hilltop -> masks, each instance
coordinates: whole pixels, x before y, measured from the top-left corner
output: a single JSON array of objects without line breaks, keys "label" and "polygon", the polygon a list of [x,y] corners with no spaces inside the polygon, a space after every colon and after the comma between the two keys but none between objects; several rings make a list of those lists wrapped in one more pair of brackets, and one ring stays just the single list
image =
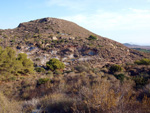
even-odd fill
[{"label": "hilltop", "polygon": [[[92,66],[97,67],[101,67],[108,63],[112,64],[113,63],[121,64],[124,63],[133,62],[138,59],[145,58],[147,57],[147,55],[141,52],[139,52],[135,50],[130,49],[121,44],[117,42],[104,37],[102,37],[91,32],[87,30],[72,22],[60,19],[52,18],[44,18],[35,20],[27,22],[21,23],[20,23],[17,28],[14,29],[0,30],[0,38],[1,40],[0,45],[3,47],[9,46],[15,49],[19,53],[23,52],[27,53],[28,57],[32,59],[36,65],[45,65],[46,62],[51,58],[56,58],[63,61],[66,65],[74,65],[86,62],[90,63]],[[95,37],[95,39],[90,39],[89,37]]]}]

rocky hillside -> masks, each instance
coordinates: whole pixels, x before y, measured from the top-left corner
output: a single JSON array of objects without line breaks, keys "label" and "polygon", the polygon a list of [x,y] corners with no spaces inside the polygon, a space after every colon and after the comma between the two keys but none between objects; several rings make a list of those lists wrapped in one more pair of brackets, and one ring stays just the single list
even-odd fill
[{"label": "rocky hillside", "polygon": [[14,29],[0,30],[0,46],[5,47],[9,46],[15,49],[19,53],[23,52],[27,53],[28,57],[32,59],[36,65],[45,65],[46,62],[51,58],[56,58],[63,61],[66,65],[67,66],[85,63],[89,63],[91,65],[89,66],[97,67],[101,67],[106,64],[109,63],[130,63],[134,61],[135,60],[140,59],[143,57],[148,57],[146,54],[130,49],[119,43],[114,41],[97,35],[81,27],[74,23],[65,20],[53,18],[42,18],[44,19],[40,19],[27,22],[23,23],[20,23],[18,27]]}]

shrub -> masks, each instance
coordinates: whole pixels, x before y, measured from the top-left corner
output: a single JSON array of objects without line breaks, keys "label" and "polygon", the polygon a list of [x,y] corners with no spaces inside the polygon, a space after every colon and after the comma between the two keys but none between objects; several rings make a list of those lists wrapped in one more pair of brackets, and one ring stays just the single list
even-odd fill
[{"label": "shrub", "polygon": [[20,63],[16,60],[15,53],[16,55],[15,51],[10,48],[8,48],[4,49],[0,48],[0,73],[4,75],[7,73],[8,74],[18,74],[18,71],[20,71],[20,67],[21,67]]},{"label": "shrub", "polygon": [[145,58],[140,60],[135,61],[135,64],[142,65],[150,65],[150,59]]},{"label": "shrub", "polygon": [[97,37],[92,35],[91,34],[88,38],[88,40],[97,40]]},{"label": "shrub", "polygon": [[53,71],[57,69],[64,69],[65,67],[64,63],[58,60],[58,59],[53,58],[49,60],[46,64],[47,68]]},{"label": "shrub", "polygon": [[113,75],[122,82],[124,81],[125,77],[125,75],[123,74],[119,74],[117,75]]},{"label": "shrub", "polygon": [[34,71],[33,62],[29,59],[28,59],[26,54],[24,53],[20,53],[16,59],[16,53],[13,49],[9,48],[4,49],[0,48],[0,74],[3,75],[12,75],[10,74],[14,75],[25,74],[32,73]]},{"label": "shrub", "polygon": [[47,71],[46,74],[48,76],[53,76],[53,72],[51,71]]},{"label": "shrub", "polygon": [[73,113],[73,109],[72,108],[74,103],[76,102],[75,99],[71,98],[67,96],[62,93],[56,93],[46,96],[43,98],[42,99],[40,102],[41,103],[43,108],[44,108],[49,112],[42,112],[45,113]]},{"label": "shrub", "polygon": [[37,82],[38,85],[44,84],[50,81],[50,79],[48,78],[40,78]]},{"label": "shrub", "polygon": [[34,72],[34,68],[33,63],[30,59],[27,58],[27,54],[23,53],[19,53],[21,54],[18,54],[17,61],[18,59],[21,64],[22,64],[22,68],[20,72],[24,74],[33,73]]},{"label": "shrub", "polygon": [[83,72],[88,72],[89,70],[90,69],[86,67],[83,65],[79,65],[81,66],[76,66],[75,69],[77,71],[80,73]]},{"label": "shrub", "polygon": [[44,73],[45,71],[46,70],[42,67],[36,67],[35,70],[36,72],[40,72]]},{"label": "shrub", "polygon": [[119,72],[123,70],[123,69],[120,65],[114,64],[116,65],[112,65],[109,70],[110,70],[111,73]]},{"label": "shrub", "polygon": [[136,88],[141,88],[147,84],[148,83],[148,79],[140,76],[135,76],[137,77],[133,77],[133,81],[134,80],[136,84]]}]

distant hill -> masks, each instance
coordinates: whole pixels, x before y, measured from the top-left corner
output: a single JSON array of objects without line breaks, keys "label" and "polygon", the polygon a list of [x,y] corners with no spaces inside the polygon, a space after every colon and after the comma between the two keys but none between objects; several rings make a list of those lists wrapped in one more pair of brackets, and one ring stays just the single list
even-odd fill
[{"label": "distant hill", "polygon": [[147,54],[131,49],[128,48],[122,44],[104,37],[102,37],[91,32],[87,30],[72,22],[60,19],[52,18],[44,18],[40,19],[34,20],[28,22],[20,23],[18,27],[14,29],[12,29],[0,30],[0,40],[1,40],[0,44],[3,48],[9,46],[15,49],[18,53],[23,52],[27,53],[28,57],[32,59],[36,65],[45,65],[46,62],[51,58],[56,58],[61,60],[67,65],[74,65],[87,62],[96,67],[98,66],[102,66],[107,63],[121,63],[132,62],[135,60],[140,59],[143,57],[148,57]]},{"label": "distant hill", "polygon": [[124,45],[130,48],[139,48],[143,49],[150,50],[150,46],[145,46],[132,44],[127,43],[123,43]]},{"label": "distant hill", "polygon": [[125,46],[136,50],[148,53],[150,53],[150,46],[145,46],[132,44],[126,43],[124,43]]}]

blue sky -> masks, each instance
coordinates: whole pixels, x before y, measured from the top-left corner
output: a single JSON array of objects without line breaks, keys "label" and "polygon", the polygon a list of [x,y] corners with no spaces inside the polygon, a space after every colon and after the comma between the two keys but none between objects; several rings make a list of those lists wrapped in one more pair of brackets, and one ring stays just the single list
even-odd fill
[{"label": "blue sky", "polygon": [[3,0],[0,4],[1,4],[0,9],[0,29],[5,29],[18,27],[19,23],[46,17],[52,17],[64,19],[72,21],[89,30],[97,34],[117,41],[122,43],[127,42],[131,43],[138,44],[150,45],[150,0]]}]

